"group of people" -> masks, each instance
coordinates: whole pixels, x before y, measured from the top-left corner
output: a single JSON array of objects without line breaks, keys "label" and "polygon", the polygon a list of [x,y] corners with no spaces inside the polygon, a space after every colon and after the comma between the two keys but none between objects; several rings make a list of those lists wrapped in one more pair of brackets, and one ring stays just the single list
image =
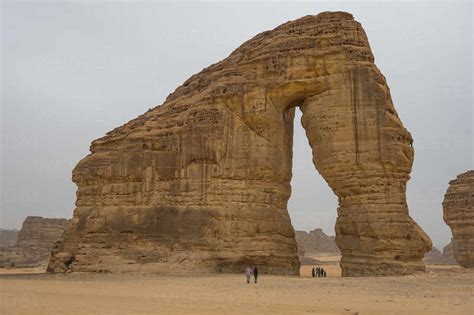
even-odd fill
[{"label": "group of people", "polygon": [[[248,285],[249,283],[250,285],[252,273],[254,278],[254,283],[257,283],[258,273],[259,273],[258,268],[255,264],[253,267],[248,266],[245,270],[246,279]],[[319,267],[313,267],[312,270],[312,277],[326,277],[327,275],[326,270],[323,269],[325,268]]]},{"label": "group of people", "polygon": [[326,275],[327,275],[325,270],[321,267],[318,267],[314,268],[313,266],[312,271],[312,277],[326,277]]},{"label": "group of people", "polygon": [[256,265],[252,268],[249,266],[248,265],[245,271],[246,276],[247,280],[247,284],[249,284],[251,279],[251,275],[253,272],[254,279],[254,283],[257,283],[258,273],[258,267]]}]

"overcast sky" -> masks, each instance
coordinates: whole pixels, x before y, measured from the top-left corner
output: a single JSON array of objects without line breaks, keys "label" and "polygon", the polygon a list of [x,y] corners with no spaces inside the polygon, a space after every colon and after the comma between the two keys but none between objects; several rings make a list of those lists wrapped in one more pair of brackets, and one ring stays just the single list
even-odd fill
[{"label": "overcast sky", "polygon": [[[349,11],[362,24],[367,34],[378,66],[387,79],[395,106],[403,122],[414,138],[415,162],[408,188],[408,202],[411,215],[431,237],[435,245],[442,247],[450,241],[451,233],[443,221],[441,203],[449,181],[458,174],[473,168],[473,129],[472,1],[420,2],[328,2],[318,1],[295,3],[236,3],[208,2],[194,3],[75,1],[48,2],[44,1],[2,1],[2,67],[1,132],[2,140],[1,163],[1,205],[0,228],[19,228],[27,215],[71,218],[74,207],[76,186],[71,182],[71,171],[77,162],[88,153],[90,142],[152,107],[162,103],[167,95],[194,73],[228,56],[234,49],[258,33],[271,29],[289,20],[324,11]],[[308,230],[321,226],[328,234],[334,234],[337,203],[335,196],[312,165],[310,148],[297,114],[295,126],[293,180],[293,193],[288,205],[294,228]]]}]

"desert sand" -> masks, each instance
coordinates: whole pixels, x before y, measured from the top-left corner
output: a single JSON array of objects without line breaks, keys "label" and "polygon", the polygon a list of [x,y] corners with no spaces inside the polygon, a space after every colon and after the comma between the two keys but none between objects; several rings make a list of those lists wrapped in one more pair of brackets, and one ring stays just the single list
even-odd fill
[{"label": "desert sand", "polygon": [[399,277],[386,277],[340,278],[340,270],[336,261],[339,256],[317,258],[326,260],[322,266],[328,271],[328,278],[311,278],[311,266],[302,267],[300,277],[261,275],[258,284],[246,284],[243,275],[176,276],[142,275],[80,274],[58,275],[42,274],[40,269],[8,269],[2,269],[0,276],[1,314],[213,314],[432,314],[474,314],[474,270],[464,269],[458,266],[429,266],[426,273]]}]

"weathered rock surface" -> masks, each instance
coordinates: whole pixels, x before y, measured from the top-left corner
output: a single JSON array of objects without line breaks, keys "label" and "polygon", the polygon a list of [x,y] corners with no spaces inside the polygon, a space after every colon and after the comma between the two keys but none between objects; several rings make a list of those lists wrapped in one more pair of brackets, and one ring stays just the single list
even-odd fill
[{"label": "weathered rock surface", "polygon": [[310,255],[328,253],[338,254],[339,250],[336,244],[334,236],[329,236],[322,231],[323,230],[318,228],[309,232],[303,231],[295,231],[295,236],[297,244],[299,249],[301,248],[302,254]]},{"label": "weathered rock surface", "polygon": [[25,220],[19,233],[17,244],[13,246],[0,248],[0,266],[5,267],[15,266],[16,267],[27,267],[46,266],[49,260],[54,243],[60,239],[68,221],[67,219],[47,218],[28,216]]},{"label": "weathered rock surface", "polygon": [[18,239],[18,235],[19,231],[14,229],[0,229],[0,247],[3,247],[12,246],[16,244]]},{"label": "weathered rock surface", "polygon": [[451,229],[453,236],[452,240],[453,244],[454,256],[457,262],[462,266],[466,268],[474,268],[474,170],[470,170],[462,174],[458,175],[456,179],[449,182],[449,186],[445,195],[443,203],[444,219]]},{"label": "weathered rock surface", "polygon": [[262,33],[247,41],[227,58],[192,76],[159,106],[92,142],[90,154],[78,163],[73,172],[73,180],[78,186],[76,207],[72,223],[55,249],[49,267],[50,272],[77,271],[102,271],[111,272],[177,270],[220,272],[241,272],[247,264],[257,264],[264,273],[297,275],[299,271],[297,248],[287,209],[291,177],[294,109],[298,105],[303,112],[302,123],[312,148],[315,166],[339,198],[336,240],[342,254],[341,266],[344,276],[407,274],[425,269],[421,259],[431,248],[431,241],[408,214],[405,192],[413,160],[412,138],[396,114],[385,79],[376,66],[365,32],[349,13],[327,12],[314,16],[307,16]]}]

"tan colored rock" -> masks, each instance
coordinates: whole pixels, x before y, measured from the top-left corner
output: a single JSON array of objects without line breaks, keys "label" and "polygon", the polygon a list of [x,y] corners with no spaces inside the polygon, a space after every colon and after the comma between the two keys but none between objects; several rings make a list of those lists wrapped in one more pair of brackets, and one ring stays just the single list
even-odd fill
[{"label": "tan colored rock", "polygon": [[458,175],[456,179],[449,182],[449,186],[445,195],[443,203],[444,219],[451,229],[453,236],[452,240],[453,244],[454,257],[459,264],[466,268],[474,268],[474,170],[470,170],[462,174]]},{"label": "tan colored rock", "polygon": [[31,267],[42,266],[46,267],[51,255],[51,251],[55,242],[61,238],[68,220],[66,219],[46,218],[30,216],[26,218],[18,235],[18,240],[16,245],[7,247],[0,248],[0,267]]},{"label": "tan colored rock", "polygon": [[257,264],[263,273],[298,275],[299,269],[296,242],[287,209],[291,178],[294,110],[298,105],[303,113],[302,122],[312,148],[315,166],[339,198],[336,241],[342,253],[341,267],[345,276],[408,274],[425,269],[421,259],[431,247],[431,241],[408,214],[405,192],[413,159],[412,138],[396,114],[385,79],[376,66],[365,32],[349,13],[326,12],[313,16],[307,16],[262,33],[247,41],[227,58],[195,74],[168,96],[165,102],[92,143],[91,154],[79,162],[73,172],[73,180],[78,186],[76,207],[71,225],[54,251],[49,270],[53,272],[76,271],[102,271],[106,272],[190,270],[194,272],[241,272],[247,264]]}]

